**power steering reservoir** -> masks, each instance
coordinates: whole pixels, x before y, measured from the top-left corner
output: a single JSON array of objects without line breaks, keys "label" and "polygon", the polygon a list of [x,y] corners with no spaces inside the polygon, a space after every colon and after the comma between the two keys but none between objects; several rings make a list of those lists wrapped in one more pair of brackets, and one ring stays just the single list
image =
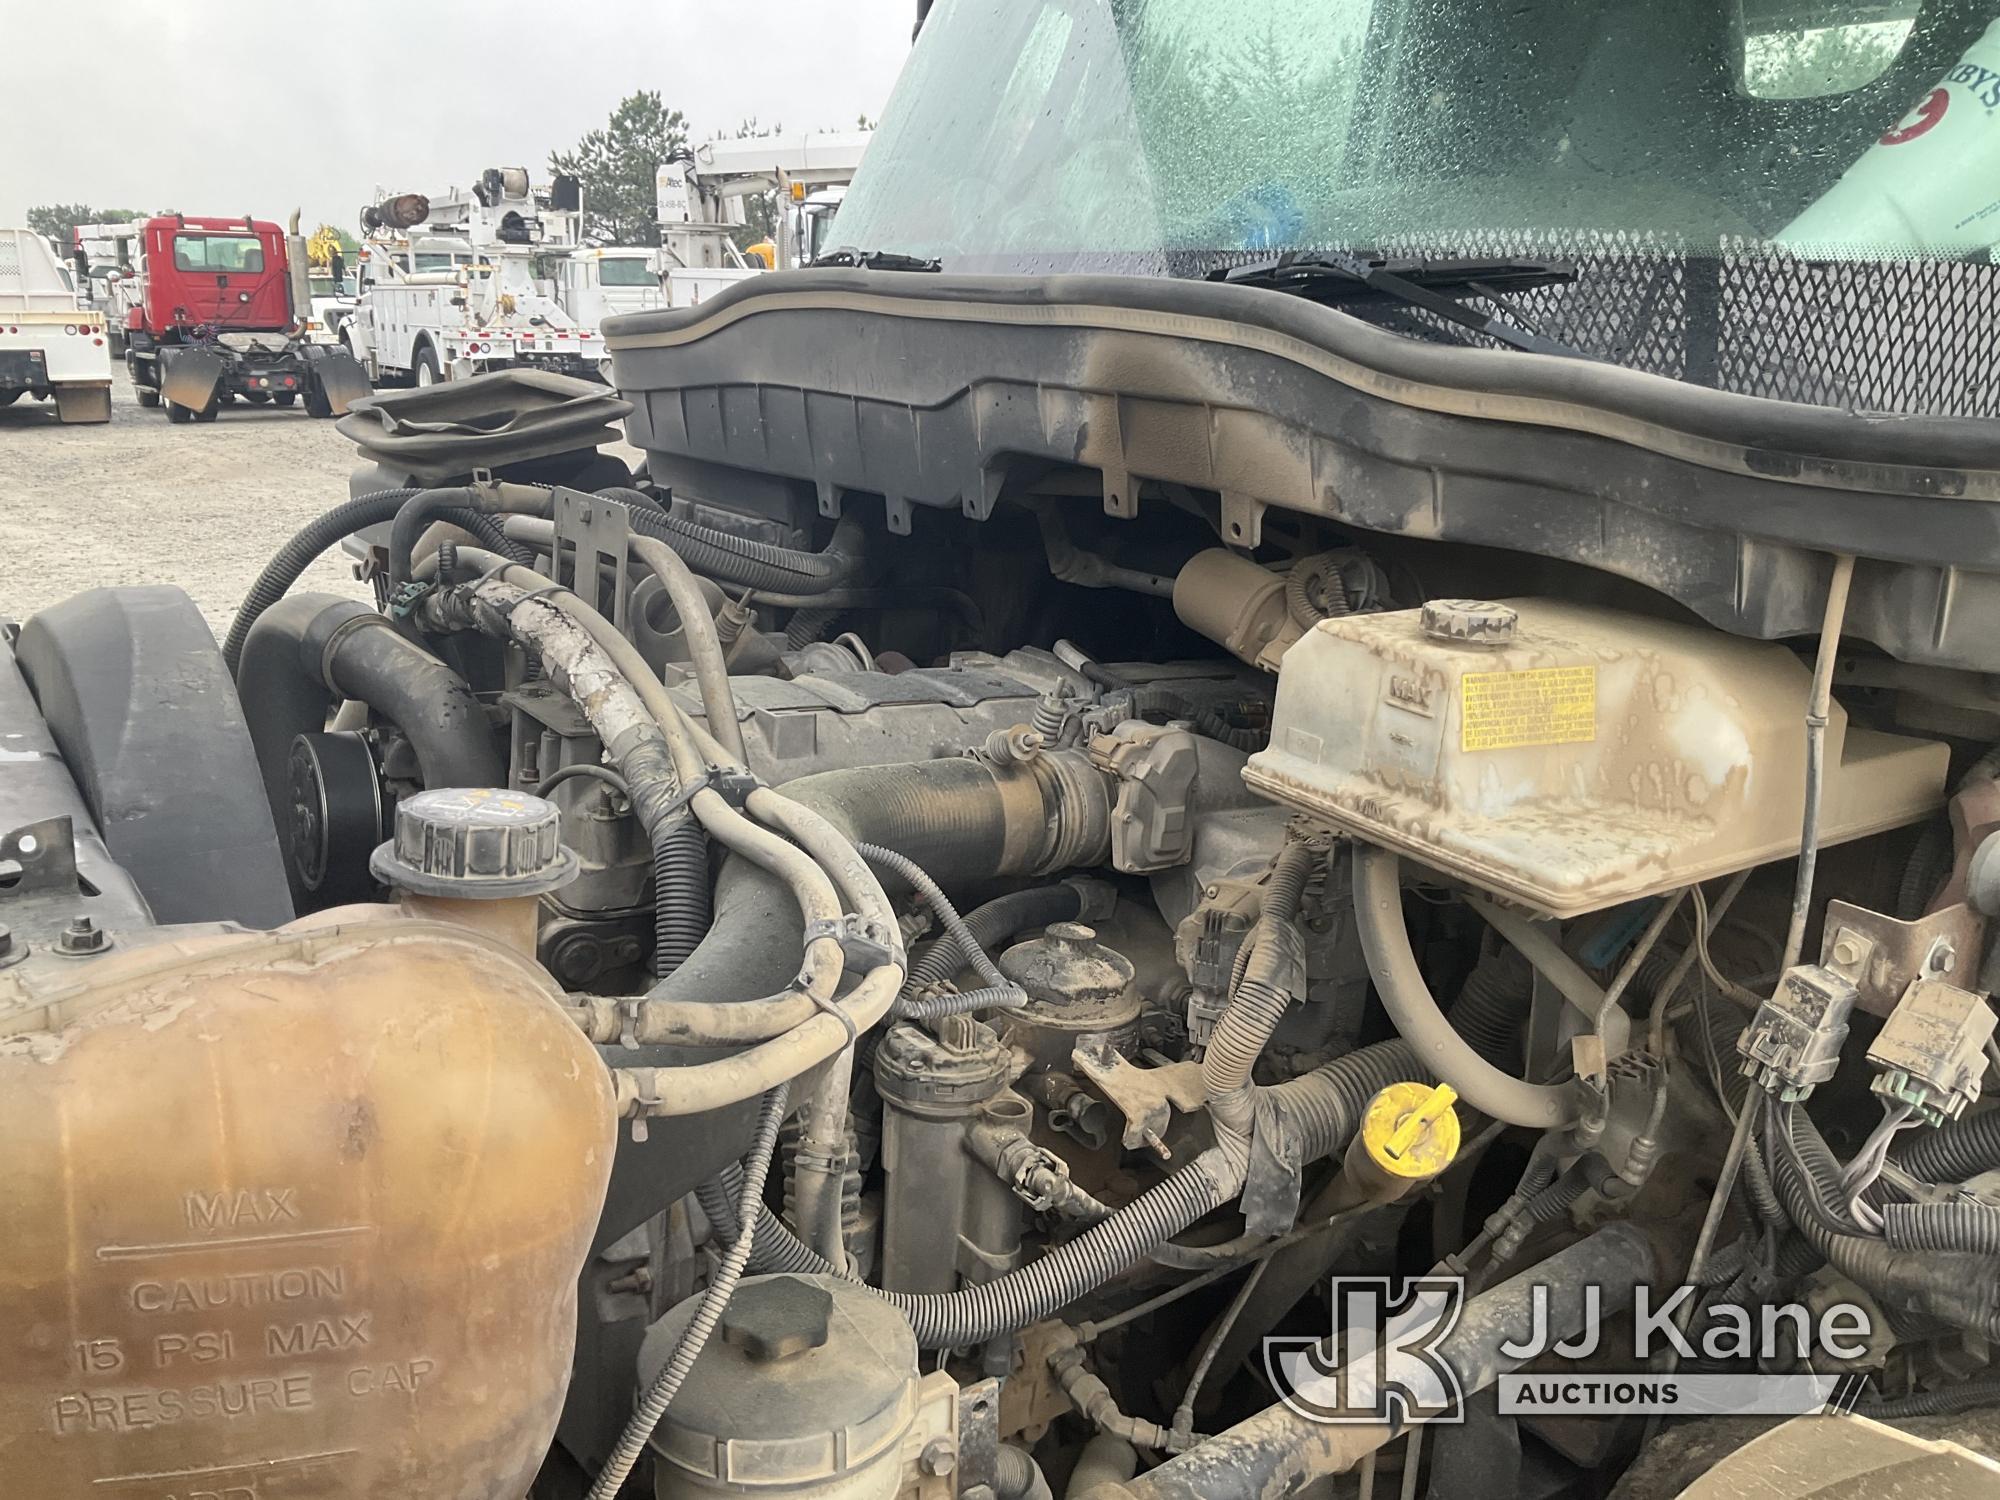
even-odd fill
[{"label": "power steering reservoir", "polygon": [[521,1500],[551,1440],[567,1379],[575,1326],[575,1281],[606,1190],[615,1130],[608,1076],[538,968],[473,931],[359,906],[267,933],[171,934],[82,965],[53,984],[0,975],[0,1496],[39,1500]]}]

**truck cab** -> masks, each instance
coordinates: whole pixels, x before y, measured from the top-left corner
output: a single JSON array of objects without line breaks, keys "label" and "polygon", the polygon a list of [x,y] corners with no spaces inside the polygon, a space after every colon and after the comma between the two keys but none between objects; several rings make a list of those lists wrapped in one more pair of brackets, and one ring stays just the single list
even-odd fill
[{"label": "truck cab", "polygon": [[299,285],[294,285],[291,242],[278,223],[250,218],[203,218],[174,214],[148,219],[138,240],[141,256],[139,276],[119,286],[126,312],[126,363],[142,406],[164,406],[171,421],[213,420],[224,401],[240,399],[252,405],[292,406],[302,397],[311,416],[337,415],[367,387],[346,357],[311,344],[303,245],[299,245]]},{"label": "truck cab", "polygon": [[593,247],[574,252],[554,265],[556,300],[580,327],[597,328],[605,317],[666,306],[667,301],[661,278],[659,251],[643,247]]},{"label": "truck cab", "polygon": [[201,328],[237,332],[278,332],[294,322],[288,290],[288,257],[282,227],[271,221],[165,216],[148,220],[143,234],[144,290],[136,316],[156,338],[168,330]]}]

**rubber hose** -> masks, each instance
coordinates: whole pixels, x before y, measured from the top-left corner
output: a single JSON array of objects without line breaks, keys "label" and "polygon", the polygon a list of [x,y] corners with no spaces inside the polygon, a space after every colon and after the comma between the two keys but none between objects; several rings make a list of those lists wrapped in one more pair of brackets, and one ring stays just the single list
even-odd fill
[{"label": "rubber hose", "polygon": [[1912,848],[1901,875],[1895,901],[1894,914],[1899,921],[1913,921],[1922,916],[1932,897],[1950,873],[1953,859],[1952,834],[1949,820],[1940,816],[1925,824]]},{"label": "rubber hose", "polygon": [[871,863],[888,868],[902,877],[927,904],[945,932],[951,936],[974,969],[989,987],[1006,988],[1009,983],[968,927],[945,892],[917,862],[890,848],[860,840],[855,845],[857,852]]},{"label": "rubber hose", "polygon": [[1133,689],[1133,713],[1140,718],[1155,717],[1184,720],[1199,734],[1240,750],[1255,751],[1267,744],[1268,736],[1264,731],[1232,725],[1218,713],[1200,706],[1173,689],[1158,685],[1147,685]]},{"label": "rubber hose", "polygon": [[1029,998],[1017,985],[1007,984],[919,998],[908,996],[899,999],[891,1014],[897,1019],[924,1022],[982,1010],[1020,1008]]},{"label": "rubber hose", "polygon": [[389,578],[392,586],[399,586],[412,580],[414,549],[428,526],[451,511],[473,508],[473,492],[465,487],[420,490],[399,506],[392,521],[388,546]]},{"label": "rubber hose", "polygon": [[[1309,630],[1318,620],[1349,613],[1352,607],[1344,581],[1339,571],[1337,554],[1320,554],[1298,560],[1286,574],[1285,595],[1292,621]],[[1318,600],[1311,597],[1310,584],[1320,585],[1325,597]],[[1323,572],[1315,570],[1314,565],[1323,561],[1330,564]]]},{"label": "rubber hose", "polygon": [[1894,1202],[1881,1205],[1884,1240],[1898,1249],[1918,1251],[1957,1251],[2000,1256],[2000,1208],[1968,1200],[1933,1204]]},{"label": "rubber hose", "polygon": [[[1061,752],[1040,756],[1032,766],[1001,769],[964,757],[823,772],[783,784],[783,795],[816,811],[850,838],[897,850],[915,860],[942,884],[1099,864],[1109,844],[1109,802],[1102,778],[1077,754]],[[715,1001],[755,998],[782,988],[793,976],[803,927],[796,906],[780,883],[738,856],[725,860],[716,884],[715,917],[707,937],[688,961],[655,991],[658,998]]]},{"label": "rubber hose", "polygon": [[837,608],[805,608],[796,611],[786,627],[785,638],[787,648],[793,651],[824,640],[845,611]]},{"label": "rubber hose", "polygon": [[[1050,1315],[1164,1246],[1167,1240],[1233,1198],[1240,1187],[1242,1168],[1225,1153],[1210,1149],[1088,1231],[1026,1267],[950,1294],[876,1293],[905,1313],[925,1349],[976,1343]],[[1262,1092],[1298,1131],[1303,1161],[1317,1160],[1343,1147],[1353,1133],[1369,1100],[1390,1082],[1424,1077],[1408,1044],[1396,1040],[1357,1050],[1303,1077]],[[829,1264],[803,1244],[766,1208],[758,1216],[753,1261],[759,1270],[832,1275]],[[704,1212],[717,1219],[708,1204],[717,1196],[712,1189],[703,1201]]]},{"label": "rubber hose", "polygon": [[1052,1500],[1052,1492],[1042,1469],[1025,1450],[1011,1444],[1001,1444],[996,1453],[995,1486],[997,1500]]},{"label": "rubber hose", "polygon": [[1536,1085],[1500,1071],[1478,1054],[1450,1025],[1432,997],[1413,953],[1402,909],[1398,858],[1384,849],[1359,843],[1353,846],[1354,900],[1360,938],[1377,990],[1394,1024],[1438,1077],[1455,1088],[1469,1105],[1496,1120],[1544,1129],[1570,1124],[1578,1110],[1568,1091],[1560,1086]]},{"label": "rubber hose", "polygon": [[1920,1179],[1935,1183],[1958,1183],[2000,1166],[2000,1110],[1962,1117],[1934,1130],[1917,1132],[1890,1154],[1897,1165]]},{"label": "rubber hose", "polygon": [[1513,949],[1499,949],[1480,960],[1465,980],[1449,1014],[1450,1024],[1475,1052],[1494,1067],[1509,1071],[1521,1065],[1522,1042],[1527,1014],[1532,998],[1532,973],[1529,965]]},{"label": "rubber hose", "polygon": [[651,971],[660,978],[675,972],[706,936],[710,921],[709,837],[692,816],[679,816],[654,844],[655,947]]},{"label": "rubber hose", "polygon": [[[610,1500],[617,1494],[725,1312],[755,1247],[756,1228],[735,1237],[703,1295],[699,1308],[663,1366],[645,1392],[588,1493],[587,1500]],[[773,1160],[789,1090],[782,1083],[765,1095],[744,1175],[738,1210],[739,1225],[753,1206],[761,1209],[764,1185]]]},{"label": "rubber hose", "polygon": [[[1021,931],[1077,918],[1082,912],[1082,892],[1072,884],[1056,884],[1017,891],[996,898],[964,915],[965,926],[982,949],[990,951]],[[956,939],[948,934],[927,947],[912,963],[907,987],[917,992],[946,981],[970,963]]]},{"label": "rubber hose", "polygon": [[290,754],[296,736],[323,732],[336,699],[351,698],[364,702],[403,731],[416,758],[420,776],[427,787],[504,787],[507,771],[485,712],[469,685],[451,668],[359,601],[326,594],[302,594],[276,602],[248,631],[236,672],[238,694],[286,858],[295,880],[299,871],[292,850]]},{"label": "rubber hose", "polygon": [[1854,1410],[1856,1414],[1883,1421],[1932,1416],[1952,1415],[2000,1402],[2000,1379],[1970,1381],[1940,1390],[1916,1393],[1893,1399],[1857,1404]]},{"label": "rubber hose", "polygon": [[1914,1256],[1882,1239],[1835,1231],[1824,1220],[1824,1195],[1839,1192],[1839,1169],[1808,1117],[1795,1110],[1791,1123],[1801,1162],[1780,1148],[1775,1153],[1775,1180],[1781,1199],[1800,1231],[1831,1266],[1875,1294],[1897,1313],[1917,1313],[2000,1338],[2000,1258],[1945,1249]]},{"label": "rubber hose", "polygon": [[1251,948],[1243,972],[1204,1052],[1202,1068],[1205,1089],[1212,1108],[1222,1104],[1227,1115],[1237,1108],[1229,1102],[1249,1087],[1255,1064],[1295,998],[1284,986],[1288,976],[1303,973],[1305,956],[1296,921],[1306,887],[1320,856],[1305,843],[1288,843],[1276,856],[1262,896],[1260,919],[1245,947]]},{"label": "rubber hose", "polygon": [[597,492],[628,504],[632,529],[671,544],[693,570],[742,587],[796,595],[818,595],[849,585],[859,578],[865,561],[860,550],[862,531],[858,517],[851,515],[839,521],[826,548],[818,553],[781,547],[705,527],[667,514],[650,505],[633,504],[634,495],[643,500],[643,493],[617,488]]},{"label": "rubber hose", "polygon": [[[232,619],[223,647],[224,660],[232,674],[236,672],[247,634],[260,616],[288,592],[310,564],[323,552],[358,531],[393,520],[404,502],[423,492],[412,488],[397,488],[358,497],[328,511],[299,530],[272,557],[248,591]],[[526,561],[525,553],[502,535],[494,518],[468,508],[442,516],[478,536],[487,548],[515,560]]]},{"label": "rubber hose", "polygon": [[1524,1210],[1527,1221],[1538,1226],[1555,1222],[1566,1215],[1570,1207],[1592,1188],[1592,1179],[1582,1162],[1574,1164],[1551,1185],[1538,1193],[1529,1201]]}]

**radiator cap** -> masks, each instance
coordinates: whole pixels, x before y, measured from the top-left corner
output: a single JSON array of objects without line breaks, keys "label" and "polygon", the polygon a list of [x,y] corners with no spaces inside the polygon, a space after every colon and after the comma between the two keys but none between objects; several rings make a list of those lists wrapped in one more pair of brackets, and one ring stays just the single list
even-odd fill
[{"label": "radiator cap", "polygon": [[428,789],[397,804],[393,838],[376,848],[370,860],[371,873],[386,884],[424,896],[452,899],[498,899],[537,895],[566,886],[579,873],[577,856],[560,843],[560,813],[553,803],[531,794],[495,788]]}]

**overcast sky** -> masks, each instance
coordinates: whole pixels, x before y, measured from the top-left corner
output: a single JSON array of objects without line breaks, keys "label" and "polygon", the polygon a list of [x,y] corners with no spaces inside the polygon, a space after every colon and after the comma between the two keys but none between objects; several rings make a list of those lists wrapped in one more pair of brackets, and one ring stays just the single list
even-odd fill
[{"label": "overcast sky", "polygon": [[377,185],[418,192],[467,183],[485,166],[527,165],[543,173],[550,150],[569,146],[633,90],[655,89],[690,118],[696,140],[732,130],[746,116],[798,130],[851,127],[859,113],[878,117],[909,47],[915,0],[337,0],[0,0],[0,50],[7,58],[8,145],[0,154],[0,225],[20,224],[29,205],[52,201],[282,219],[298,205],[308,226],[326,220],[353,230],[358,209]]}]

